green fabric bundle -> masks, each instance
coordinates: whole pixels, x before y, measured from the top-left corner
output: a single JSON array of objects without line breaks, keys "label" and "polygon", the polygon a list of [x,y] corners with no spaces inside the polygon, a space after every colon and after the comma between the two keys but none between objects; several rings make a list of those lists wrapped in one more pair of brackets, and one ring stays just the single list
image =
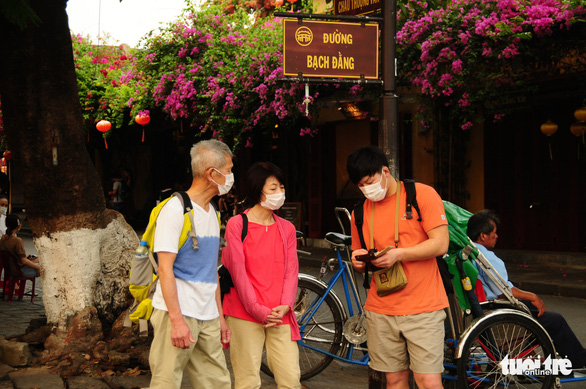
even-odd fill
[{"label": "green fabric bundle", "polygon": [[448,224],[450,242],[447,256],[443,259],[447,262],[449,271],[454,277],[452,281],[459,306],[464,310],[470,309],[470,304],[465,294],[458,269],[456,265],[456,258],[461,255],[463,249],[469,244],[473,249],[468,260],[463,261],[462,265],[464,272],[470,279],[473,289],[476,284],[478,275],[478,271],[471,259],[476,259],[478,255],[479,251],[470,240],[466,234],[468,219],[473,215],[470,212],[447,201],[443,201]]}]

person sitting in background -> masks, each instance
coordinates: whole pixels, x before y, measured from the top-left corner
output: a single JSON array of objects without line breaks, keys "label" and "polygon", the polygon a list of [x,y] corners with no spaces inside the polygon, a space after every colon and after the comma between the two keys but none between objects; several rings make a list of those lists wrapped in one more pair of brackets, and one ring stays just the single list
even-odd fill
[{"label": "person sitting in background", "polygon": [[5,224],[7,212],[8,212],[8,199],[6,195],[1,195],[0,193],[0,237],[6,233],[6,224]]},{"label": "person sitting in background", "polygon": [[[544,301],[534,293],[517,288],[509,281],[505,263],[490,250],[495,247],[498,236],[497,229],[500,221],[496,213],[490,210],[483,210],[476,213],[469,219],[467,227],[467,234],[486,258],[509,286],[514,297],[520,300],[530,309],[532,315],[544,328],[549,334],[557,351],[562,358],[568,358],[572,363],[573,369],[583,369],[586,365],[586,351],[562,315],[555,312],[546,311]],[[490,279],[480,267],[478,277],[482,282],[487,300],[497,299],[502,292]]]},{"label": "person sitting in background", "polygon": [[19,217],[16,213],[11,213],[6,218],[6,234],[0,238],[0,251],[7,251],[13,254],[18,260],[18,264],[24,277],[37,277],[40,273],[40,268],[38,258],[32,255],[27,256],[25,250],[23,240],[16,235],[21,230],[21,222]]}]

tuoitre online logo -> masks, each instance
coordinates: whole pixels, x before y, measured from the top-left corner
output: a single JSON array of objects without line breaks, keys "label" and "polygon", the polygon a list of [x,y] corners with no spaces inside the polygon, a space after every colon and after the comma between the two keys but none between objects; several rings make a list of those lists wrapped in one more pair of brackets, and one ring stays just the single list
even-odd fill
[{"label": "tuoitre online logo", "polygon": [[541,360],[541,356],[534,358],[519,358],[510,359],[508,354],[500,363],[503,375],[516,375],[537,376],[562,375],[570,375],[572,371],[572,364],[570,360],[566,359],[553,359],[549,356],[543,361]]}]

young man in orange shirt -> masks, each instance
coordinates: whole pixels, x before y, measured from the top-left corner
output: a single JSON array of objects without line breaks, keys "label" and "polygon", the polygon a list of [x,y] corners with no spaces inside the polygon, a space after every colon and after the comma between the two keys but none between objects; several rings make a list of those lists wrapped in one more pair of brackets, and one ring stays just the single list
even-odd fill
[{"label": "young man in orange shirt", "polygon": [[[372,241],[373,247],[362,248],[353,213],[352,220],[352,264],[357,271],[364,272],[367,264],[356,259],[357,255],[366,254],[369,249],[381,250],[389,246],[393,248],[384,255],[370,262],[378,268],[388,268],[398,261],[402,263],[408,282],[403,289],[382,297],[378,296],[373,279],[366,302],[367,334],[371,368],[386,373],[387,388],[408,388],[409,369],[413,371],[414,378],[419,388],[424,389],[442,388],[444,326],[445,312],[448,302],[435,258],[446,253],[449,243],[448,229],[442,200],[433,188],[419,183],[415,184],[417,201],[422,215],[414,214],[412,219],[406,218],[406,194],[404,184],[396,180],[390,173],[387,160],[382,150],[368,145],[355,151],[348,157],[347,168],[350,178],[361,190],[366,198],[363,207],[363,230],[364,241],[368,246]],[[399,240],[395,243],[395,218],[397,193],[399,189]],[[371,224],[374,237],[371,241]]]}]

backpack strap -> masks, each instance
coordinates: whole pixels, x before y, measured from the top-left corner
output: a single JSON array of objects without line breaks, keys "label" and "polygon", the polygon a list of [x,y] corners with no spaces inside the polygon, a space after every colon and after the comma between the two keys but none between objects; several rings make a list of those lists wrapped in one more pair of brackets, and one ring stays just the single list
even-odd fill
[{"label": "backpack strap", "polygon": [[362,229],[364,217],[363,219],[363,206],[365,201],[365,197],[355,204],[354,209],[354,219],[358,234],[361,246],[363,249],[367,249]]},{"label": "backpack strap", "polygon": [[197,238],[194,220],[193,217],[193,212],[191,212],[193,209],[192,205],[191,200],[185,191],[179,191],[172,194],[179,199],[183,207],[183,214],[188,214],[189,220],[190,218],[191,228],[188,236],[192,238],[192,247],[194,251],[199,250],[198,238]]},{"label": "backpack strap", "polygon": [[178,191],[173,194],[173,195],[178,197],[180,200],[183,207],[183,214],[187,213],[193,209],[192,205],[191,200],[188,195],[185,191]]},{"label": "backpack strap", "polygon": [[418,217],[417,221],[421,222],[422,221],[421,217],[421,213],[417,202],[416,195],[415,181],[411,179],[404,179],[403,182],[405,187],[406,193],[406,219],[413,219],[412,212],[412,206],[417,211]]},{"label": "backpack strap", "polygon": [[[363,223],[364,219],[363,214],[364,214],[363,210],[363,206],[366,199],[364,198],[356,203],[354,207],[354,222],[356,226],[361,246],[363,249],[368,250],[364,239],[363,228]],[[367,268],[364,274],[363,286],[366,290],[370,288],[370,284],[368,272],[369,270],[367,264]]]},{"label": "backpack strap", "polygon": [[[226,267],[222,264],[218,267],[218,271],[220,282],[219,282],[221,293],[221,301],[223,302],[224,295],[230,292],[230,290],[234,285],[231,275]],[[248,227],[248,216],[244,213],[239,214],[242,218],[242,225],[241,240],[243,243],[247,235]]]},{"label": "backpack strap", "polygon": [[242,220],[243,226],[242,224],[241,240],[243,243],[247,235],[248,227],[248,219],[246,214],[245,213],[241,213]]}]

